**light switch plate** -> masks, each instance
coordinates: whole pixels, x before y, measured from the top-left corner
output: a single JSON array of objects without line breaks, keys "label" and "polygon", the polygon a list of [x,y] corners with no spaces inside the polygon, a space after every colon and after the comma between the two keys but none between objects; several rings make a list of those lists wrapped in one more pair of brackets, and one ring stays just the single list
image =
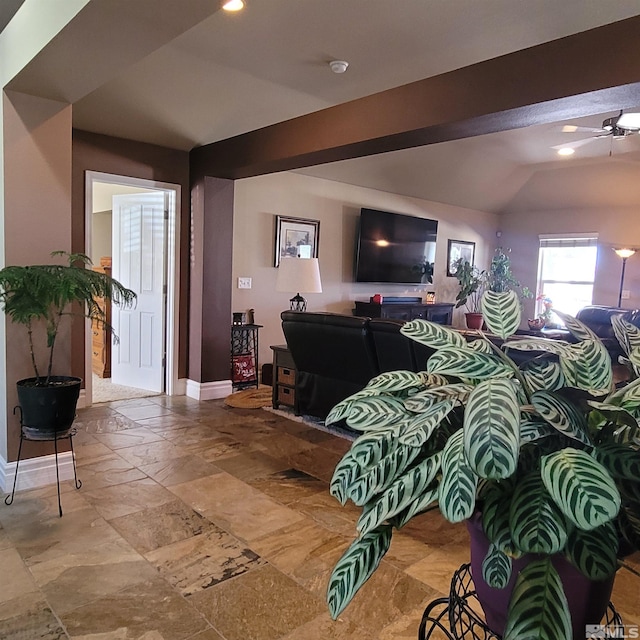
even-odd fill
[{"label": "light switch plate", "polygon": [[252,279],[249,277],[239,277],[238,280],[238,288],[241,289],[251,289],[252,285]]},{"label": "light switch plate", "polygon": [[628,290],[622,290],[622,292],[621,299],[626,300],[630,299],[630,291]]}]

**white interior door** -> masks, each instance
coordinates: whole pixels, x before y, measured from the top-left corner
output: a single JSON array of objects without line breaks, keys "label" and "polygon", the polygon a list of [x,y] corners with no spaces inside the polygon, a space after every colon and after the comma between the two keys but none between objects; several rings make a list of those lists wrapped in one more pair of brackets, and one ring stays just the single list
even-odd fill
[{"label": "white interior door", "polygon": [[164,391],[165,309],[165,249],[166,243],[165,208],[165,192],[159,192],[113,196],[112,219],[113,242],[112,265],[112,276],[138,295],[135,308],[123,309],[116,305],[112,305],[112,324],[120,342],[112,344],[112,383],[160,392]]}]

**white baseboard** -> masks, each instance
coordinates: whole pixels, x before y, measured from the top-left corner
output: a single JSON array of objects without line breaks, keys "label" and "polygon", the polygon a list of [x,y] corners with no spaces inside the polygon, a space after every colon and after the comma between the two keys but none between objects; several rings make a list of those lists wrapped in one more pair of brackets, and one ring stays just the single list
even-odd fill
[{"label": "white baseboard", "polygon": [[199,400],[209,400],[225,398],[232,393],[233,389],[231,380],[217,381],[204,383],[200,383],[190,380],[186,380],[186,396]]},{"label": "white baseboard", "polygon": [[[16,490],[23,490],[41,487],[56,483],[56,477],[55,454],[32,458],[28,458],[20,460]],[[11,493],[16,470],[16,462],[8,462],[0,455],[0,489],[6,493]],[[72,454],[70,450],[58,454],[58,461],[60,481],[70,480],[74,478]],[[23,445],[23,454],[25,447],[30,445],[26,441]]]},{"label": "white baseboard", "polygon": [[77,404],[77,408],[83,408],[87,407],[87,398],[86,389],[81,389],[80,392],[79,398]]},{"label": "white baseboard", "polygon": [[186,395],[187,385],[188,380],[184,378],[179,378],[174,384],[173,394],[178,396],[182,395]]}]

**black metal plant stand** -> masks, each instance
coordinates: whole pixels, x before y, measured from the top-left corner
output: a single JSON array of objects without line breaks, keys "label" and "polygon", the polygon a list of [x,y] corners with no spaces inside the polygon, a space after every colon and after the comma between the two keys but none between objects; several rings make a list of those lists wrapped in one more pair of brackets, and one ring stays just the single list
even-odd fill
[{"label": "black metal plant stand", "polygon": [[[489,629],[478,612],[482,610],[476,594],[471,572],[470,564],[463,564],[454,574],[452,578],[449,597],[440,598],[432,601],[425,609],[419,629],[418,640],[428,640],[437,629],[449,640],[501,640],[499,636]],[[622,628],[622,620],[610,601],[602,624],[613,633],[604,637],[620,637],[615,635],[616,631]]]},{"label": "black metal plant stand", "polygon": [[60,518],[63,514],[61,505],[60,484],[58,457],[58,441],[68,438],[72,457],[75,488],[80,489],[83,483],[78,479],[76,466],[75,455],[73,447],[73,437],[76,433],[76,428],[72,427],[63,431],[59,431],[48,434],[40,434],[31,429],[22,422],[22,409],[18,404],[13,411],[15,416],[16,410],[20,410],[20,417],[21,429],[19,446],[12,491],[11,494],[5,497],[5,504],[10,505],[13,503],[17,481],[19,466],[21,458],[22,447],[24,441],[53,441],[54,443],[56,474],[58,505]]}]

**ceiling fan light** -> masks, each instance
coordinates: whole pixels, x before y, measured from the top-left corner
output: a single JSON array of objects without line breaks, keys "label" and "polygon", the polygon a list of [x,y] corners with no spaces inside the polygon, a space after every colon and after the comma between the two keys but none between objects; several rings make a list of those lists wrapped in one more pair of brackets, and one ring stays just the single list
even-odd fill
[{"label": "ceiling fan light", "polygon": [[569,156],[574,154],[575,153],[575,149],[570,147],[562,147],[558,149],[557,154],[561,156]]},{"label": "ceiling fan light", "polygon": [[623,113],[619,118],[616,124],[617,127],[623,129],[636,131],[640,131],[640,113],[636,112],[632,112],[628,113]]}]

